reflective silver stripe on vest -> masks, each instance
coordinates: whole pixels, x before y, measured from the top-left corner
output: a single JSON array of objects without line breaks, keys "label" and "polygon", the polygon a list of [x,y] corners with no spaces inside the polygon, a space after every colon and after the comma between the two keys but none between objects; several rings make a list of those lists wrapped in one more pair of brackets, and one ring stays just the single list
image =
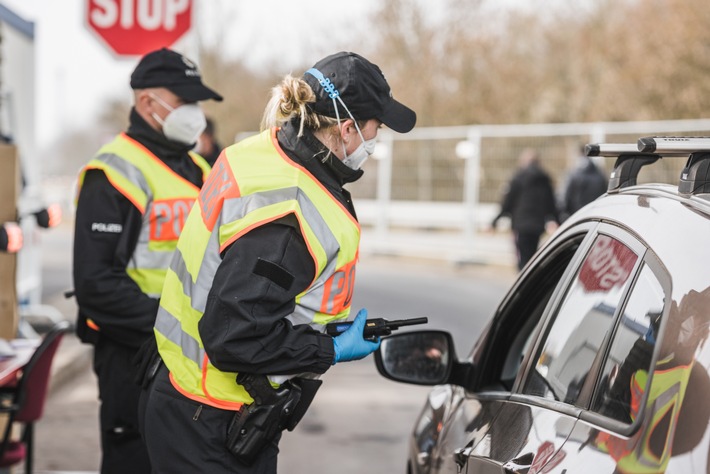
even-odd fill
[{"label": "reflective silver stripe on vest", "polygon": [[172,253],[168,251],[151,251],[148,247],[148,242],[144,242],[140,240],[139,241],[128,265],[129,268],[138,269],[153,269],[157,270],[166,268],[171,264]]},{"label": "reflective silver stripe on vest", "polygon": [[[325,251],[327,259],[327,266],[310,289],[320,288],[327,279],[334,271],[337,264],[337,254],[339,250],[339,244],[312,202],[297,187],[287,188],[226,200],[216,227],[210,237],[196,281],[193,286],[191,275],[187,271],[185,264],[179,249],[175,252],[176,256],[171,263],[172,270],[178,275],[183,287],[184,294],[190,298],[192,307],[197,311],[204,312],[207,296],[211,287],[214,276],[221,261],[217,229],[220,224],[232,222],[243,218],[250,212],[269,205],[296,199],[300,206],[303,214]],[[310,298],[316,301],[314,305],[308,305],[309,308],[320,308],[321,296],[316,298]],[[197,291],[193,291],[193,287],[197,287]],[[313,320],[311,314],[308,321]]]},{"label": "reflective silver stripe on vest", "polygon": [[[129,266],[133,268],[156,269],[166,269],[170,264],[172,256],[172,252],[153,251],[149,249],[150,235],[151,229],[150,220],[153,213],[154,202],[151,195],[147,204],[145,213],[143,217],[139,236],[136,247],[129,262]],[[177,236],[181,232],[176,232]]]},{"label": "reflective silver stripe on vest", "polygon": [[[205,252],[205,256],[200,267],[196,283],[193,284],[191,275],[187,269],[183,256],[179,248],[173,253],[170,269],[176,274],[181,284],[184,293],[189,299],[193,308],[201,313],[205,311],[207,298],[214,276],[221,260],[219,256],[219,238],[218,225],[214,229],[210,237]],[[156,319],[155,328],[166,338],[181,348],[183,355],[193,361],[200,367],[205,354],[204,349],[199,347],[199,342],[190,335],[183,331],[179,318],[160,306]],[[218,255],[216,259],[208,258],[207,255]]]},{"label": "reflective silver stripe on vest", "polygon": [[[136,246],[127,265],[128,268],[135,269],[152,269],[156,270],[165,269],[170,265],[172,257],[172,252],[158,251],[153,251],[149,249],[150,237],[150,219],[154,202],[150,195],[145,212],[143,216],[141,228]],[[149,294],[149,296],[156,298],[160,298],[160,293],[156,294]]]},{"label": "reflective silver stripe on vest", "polygon": [[198,367],[201,367],[205,352],[203,348],[200,348],[199,342],[191,336],[182,330],[179,320],[162,307],[159,307],[155,325],[155,329],[162,335],[175,344],[180,347],[184,356],[196,363]]},{"label": "reflective silver stripe on vest", "polygon": [[[181,284],[184,295],[190,299],[192,308],[202,313],[205,311],[207,299],[214,277],[221,260],[219,256],[219,237],[218,228],[216,226],[209,239],[201,265],[195,283],[193,283],[192,277],[187,269],[185,261],[179,247],[174,253],[170,268],[177,276]],[[212,256],[218,256],[214,259]]]},{"label": "reflective silver stripe on vest", "polygon": [[[142,190],[146,195],[146,204],[142,220],[142,224],[137,244],[128,264],[128,268],[137,269],[160,269],[167,268],[170,262],[171,254],[167,252],[153,252],[148,249],[148,245],[150,237],[150,217],[152,212],[153,200],[153,193],[142,171],[133,164],[117,155],[108,153],[97,156],[95,159],[104,163],[118,171],[131,182]],[[150,297],[159,298],[161,294],[149,294]]]},{"label": "reflective silver stripe on vest", "polygon": [[[659,409],[667,404],[674,399],[679,397],[681,389],[681,383],[676,381],[672,386],[665,390],[655,398],[652,407],[646,409],[647,414],[652,424],[654,415]],[[648,459],[645,455],[646,441],[646,436],[651,436],[651,431],[643,436],[637,444],[635,451],[637,462],[645,467],[654,468],[660,467],[658,463]],[[663,457],[659,460],[662,464],[667,460],[669,452],[670,443],[664,450]],[[677,415],[668,427],[671,435],[675,427],[675,423],[677,423]],[[678,409],[680,407],[672,407],[671,410]],[[653,426],[650,427],[652,432]],[[672,442],[672,438],[668,441]],[[643,414],[639,414],[641,417]]]},{"label": "reflective silver stripe on vest", "polygon": [[125,176],[130,181],[147,194],[148,201],[152,201],[152,192],[141,170],[126,160],[115,154],[103,154],[96,157],[95,159],[104,163],[115,169]]},{"label": "reflective silver stripe on vest", "polygon": [[[226,200],[222,209],[222,213],[209,239],[197,277],[194,284],[179,247],[174,253],[170,267],[180,280],[184,295],[190,299],[191,307],[203,314],[205,310],[207,298],[216,272],[221,261],[219,239],[219,224],[239,220],[248,213],[265,206],[294,199],[298,201],[304,216],[326,251],[328,262],[324,270],[301,301],[301,305],[297,305],[294,313],[286,318],[297,324],[312,322],[314,313],[319,307],[322,297],[319,293],[324,283],[335,270],[339,245],[337,241],[320,214],[308,197],[297,188],[293,187],[270,191],[233,199]],[[202,359],[192,359],[204,355],[201,351],[196,351],[195,347],[199,348],[199,344],[189,335],[183,332],[177,317],[161,307],[156,320],[156,329],[171,341],[182,348],[183,354],[200,365]],[[303,307],[304,300],[316,302]],[[309,298],[311,291],[316,293]],[[185,341],[189,346],[182,346]]]},{"label": "reflective silver stripe on vest", "polygon": [[308,323],[312,321],[314,312],[320,308],[322,296],[318,290],[322,289],[323,285],[336,269],[338,252],[340,248],[339,243],[316,207],[304,192],[297,187],[290,187],[249,195],[244,197],[226,201],[222,217],[225,222],[230,222],[240,219],[252,211],[265,206],[291,200],[296,200],[301,208],[301,212],[324,249],[326,255],[327,263],[317,280],[312,284],[307,293],[301,299],[292,316],[287,317],[295,323]]}]

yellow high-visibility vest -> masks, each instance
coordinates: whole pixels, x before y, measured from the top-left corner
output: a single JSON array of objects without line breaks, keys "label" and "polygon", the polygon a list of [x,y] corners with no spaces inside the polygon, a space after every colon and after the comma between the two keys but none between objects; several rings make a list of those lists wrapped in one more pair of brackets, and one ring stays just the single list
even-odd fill
[{"label": "yellow high-visibility vest", "polygon": [[322,332],[328,322],[348,317],[350,309],[360,235],[359,224],[346,208],[332,196],[326,188],[304,168],[291,160],[280,147],[276,138],[276,128],[228,147],[215,164],[213,170],[189,216],[167,275],[155,327],[159,351],[170,372],[171,380],[176,389],[189,398],[223,409],[238,409],[242,404],[254,401],[236,381],[236,373],[222,372],[212,365],[204,350],[198,327],[216,271],[221,261],[220,252],[252,229],[291,214],[297,218],[301,233],[315,265],[315,278],[306,290],[296,297],[294,313],[286,317],[294,324],[308,324]]},{"label": "yellow high-visibility vest", "polygon": [[[628,439],[624,439],[601,432],[597,438],[598,447],[603,451],[608,452],[617,462],[617,467],[620,472],[631,474],[648,474],[664,472],[669,462],[677,423],[692,368],[692,364],[669,367],[673,359],[657,361],[644,411],[641,413],[641,404],[648,382],[649,373],[645,370],[638,370],[632,376],[630,382],[630,416],[633,421],[639,416],[646,418],[637,435]],[[659,437],[664,440],[661,452],[656,452],[651,445],[651,438]],[[656,430],[665,430],[661,433],[655,433]],[[661,419],[666,419],[666,423],[660,423]]]},{"label": "yellow high-visibility vest", "polygon": [[[199,188],[173,171],[163,162],[141,144],[122,133],[111,142],[102,147],[94,158],[84,167],[79,175],[77,197],[87,171],[93,169],[102,170],[111,184],[132,203],[143,214],[143,222],[137,245],[126,269],[127,274],[135,281],[144,293],[156,298],[160,297],[167,268],[169,265],[180,234],[192,206],[199,192]],[[203,183],[211,170],[209,164],[197,154],[190,152],[190,157],[201,168]]]}]

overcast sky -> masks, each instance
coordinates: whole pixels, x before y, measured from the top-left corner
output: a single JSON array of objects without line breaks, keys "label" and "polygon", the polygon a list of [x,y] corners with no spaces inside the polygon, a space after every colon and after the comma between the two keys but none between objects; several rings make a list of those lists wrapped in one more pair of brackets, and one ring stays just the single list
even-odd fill
[{"label": "overcast sky", "polygon": [[[115,98],[130,100],[129,77],[139,58],[135,57],[116,57],[88,26],[85,20],[88,0],[0,0],[4,4],[28,20],[35,22],[36,49],[36,133],[38,149],[42,150],[70,131],[92,124],[108,99]],[[359,52],[360,43],[348,44],[369,30],[368,14],[377,8],[379,0],[220,0],[193,0],[193,30],[172,47],[194,59],[198,37],[210,44],[218,32],[225,36],[219,44],[225,55],[240,58],[252,66],[267,64],[283,65],[284,73],[291,72],[291,68],[315,61],[339,48]],[[490,0],[493,8],[531,8],[543,1],[548,6],[552,0]],[[435,20],[443,7],[439,0],[420,0],[430,11],[428,17]]]},{"label": "overcast sky", "polygon": [[[84,18],[88,0],[3,0],[4,4],[26,19],[35,22],[36,43],[37,135],[39,149],[46,147],[58,137],[74,129],[84,127],[92,123],[108,98],[129,98],[131,94],[128,84],[130,74],[139,58],[115,56],[86,25]],[[283,63],[285,73],[291,67],[308,61],[315,52],[333,52],[328,48],[334,39],[346,40],[348,35],[367,27],[366,18],[377,0],[340,1],[324,2],[320,0],[194,0],[193,20],[200,32],[200,37],[209,41],[220,31],[227,35],[222,44],[224,54],[243,58],[253,67],[264,63]],[[189,33],[173,47],[194,58],[197,34]]]}]

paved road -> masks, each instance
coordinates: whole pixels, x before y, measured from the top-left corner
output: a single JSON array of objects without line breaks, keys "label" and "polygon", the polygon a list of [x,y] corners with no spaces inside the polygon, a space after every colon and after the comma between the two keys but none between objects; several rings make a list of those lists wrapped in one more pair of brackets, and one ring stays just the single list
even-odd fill
[{"label": "paved road", "polygon": [[[429,390],[425,387],[395,383],[385,379],[377,373],[372,358],[335,366],[324,375],[324,383],[311,408],[294,432],[285,434],[282,441],[279,472],[284,474],[357,473],[365,472],[382,473],[405,472],[407,436]],[[453,333],[459,355],[467,355],[478,334],[514,277],[511,268],[472,266],[456,267],[446,264],[362,255],[353,302],[354,308],[367,307],[371,317],[397,318],[427,316],[430,322],[427,327],[447,330]],[[86,363],[73,379],[62,384],[51,394],[45,415],[36,428],[36,467],[38,471],[76,471],[97,472],[99,453],[96,391],[93,373]],[[72,319],[74,310],[70,303],[62,302],[56,293],[66,288],[70,251],[49,251],[46,260],[45,286],[48,300],[62,305],[62,310]],[[62,350],[75,349],[81,345],[72,337],[68,337]],[[71,240],[59,235],[53,238],[53,245],[66,245]]]}]

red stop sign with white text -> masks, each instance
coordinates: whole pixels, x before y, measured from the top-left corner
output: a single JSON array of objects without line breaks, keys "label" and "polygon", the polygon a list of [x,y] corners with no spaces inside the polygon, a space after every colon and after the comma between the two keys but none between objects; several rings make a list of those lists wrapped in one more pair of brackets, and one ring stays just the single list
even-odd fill
[{"label": "red stop sign with white text", "polygon": [[169,47],[191,28],[192,0],[87,0],[86,18],[89,28],[97,34],[113,52],[119,55],[141,56],[151,51],[164,47]]},{"label": "red stop sign with white text", "polygon": [[605,235],[599,235],[581,268],[578,277],[586,292],[607,292],[616,287],[622,287],[629,278],[638,258],[634,252],[619,241]]}]

